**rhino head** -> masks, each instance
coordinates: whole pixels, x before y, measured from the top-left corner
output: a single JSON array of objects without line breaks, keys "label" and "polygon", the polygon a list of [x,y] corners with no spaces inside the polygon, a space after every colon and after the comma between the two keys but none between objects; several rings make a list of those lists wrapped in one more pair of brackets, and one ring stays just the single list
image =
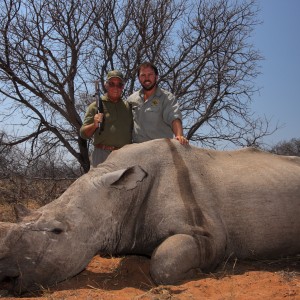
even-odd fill
[{"label": "rhino head", "polygon": [[16,206],[17,223],[6,223],[0,222],[0,281],[9,278],[13,286],[9,288],[19,294],[24,291],[45,288],[75,275],[82,271],[96,254],[102,251],[116,247],[115,239],[111,237],[119,225],[116,219],[117,214],[113,211],[117,202],[122,206],[119,195],[123,195],[125,190],[133,190],[139,181],[146,177],[145,171],[135,167],[112,172],[102,175],[100,169],[91,172],[83,176],[68,188],[66,192],[57,199],[35,211],[31,211],[20,205]]},{"label": "rhino head", "polygon": [[[20,293],[25,290],[34,289],[38,289],[50,284],[64,280],[67,274],[72,276],[80,272],[94,254],[94,250],[87,247],[80,247],[76,241],[76,227],[72,228],[68,219],[64,217],[60,220],[52,215],[33,212],[28,214],[17,223],[0,223],[0,281],[6,278],[12,279],[12,288],[15,292]],[[18,210],[23,210],[19,205]],[[68,235],[72,229],[72,235]]]}]

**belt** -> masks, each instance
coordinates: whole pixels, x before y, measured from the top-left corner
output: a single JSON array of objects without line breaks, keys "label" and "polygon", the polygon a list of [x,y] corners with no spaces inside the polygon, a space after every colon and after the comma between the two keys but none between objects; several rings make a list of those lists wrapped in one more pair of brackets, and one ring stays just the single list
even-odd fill
[{"label": "belt", "polygon": [[111,151],[117,150],[120,148],[113,146],[109,146],[101,144],[98,144],[94,145],[94,147],[99,149]]}]

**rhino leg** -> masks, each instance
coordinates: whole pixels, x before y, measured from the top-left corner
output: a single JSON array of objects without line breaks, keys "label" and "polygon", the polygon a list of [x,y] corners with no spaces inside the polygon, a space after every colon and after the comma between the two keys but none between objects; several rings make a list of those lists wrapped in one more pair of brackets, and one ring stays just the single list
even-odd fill
[{"label": "rhino leg", "polygon": [[211,261],[211,253],[208,239],[205,237],[195,239],[194,237],[184,234],[177,234],[166,239],[154,252],[151,258],[150,271],[151,276],[155,283],[165,285],[178,283],[183,280],[189,279],[195,276],[198,272],[199,268],[206,269]]}]

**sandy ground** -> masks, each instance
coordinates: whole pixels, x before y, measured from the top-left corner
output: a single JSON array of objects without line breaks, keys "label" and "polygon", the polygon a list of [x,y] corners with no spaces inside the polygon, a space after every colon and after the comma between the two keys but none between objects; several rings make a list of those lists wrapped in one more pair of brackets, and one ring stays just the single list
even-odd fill
[{"label": "sandy ground", "polygon": [[[141,299],[145,300],[168,299],[214,299],[222,300],[229,299],[245,300],[256,299],[300,299],[300,256],[273,261],[243,262],[236,261],[228,262],[211,274],[200,274],[194,279],[177,285],[165,286],[155,286],[149,275],[149,259],[145,257],[133,256],[118,258],[105,258],[96,256],[84,271],[74,277],[49,288],[44,288],[39,292],[23,294],[21,299],[103,299],[112,300]],[[5,299],[18,299],[7,292],[8,283],[3,281],[0,285],[0,298]]]}]

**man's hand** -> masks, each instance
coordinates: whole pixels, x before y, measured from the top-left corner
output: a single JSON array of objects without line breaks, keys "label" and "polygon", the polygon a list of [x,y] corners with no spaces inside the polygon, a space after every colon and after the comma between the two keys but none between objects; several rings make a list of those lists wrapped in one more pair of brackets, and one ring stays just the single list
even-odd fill
[{"label": "man's hand", "polygon": [[172,129],[175,136],[175,139],[179,141],[181,145],[188,145],[189,143],[189,141],[183,136],[183,132],[182,123],[180,119],[174,119],[172,123]]},{"label": "man's hand", "polygon": [[99,126],[99,123],[102,123],[103,121],[103,113],[97,113],[99,114],[95,114],[94,119],[94,127],[96,130]]},{"label": "man's hand", "polygon": [[189,141],[183,136],[177,136],[174,138],[180,142],[180,144],[184,145],[188,145],[189,143]]}]

